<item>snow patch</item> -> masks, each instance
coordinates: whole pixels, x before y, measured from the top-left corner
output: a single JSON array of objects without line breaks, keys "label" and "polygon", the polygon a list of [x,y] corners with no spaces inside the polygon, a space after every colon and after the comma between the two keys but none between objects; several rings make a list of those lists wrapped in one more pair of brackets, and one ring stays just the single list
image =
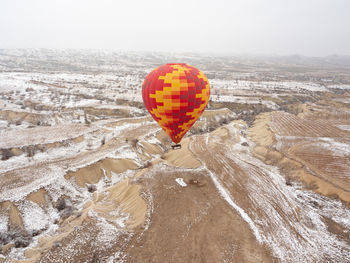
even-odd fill
[{"label": "snow patch", "polygon": [[238,212],[241,216],[244,221],[246,221],[252,230],[256,238],[259,243],[262,243],[262,239],[259,231],[254,222],[244,210],[235,203],[233,198],[229,193],[221,184],[215,174],[212,172],[207,168],[207,170],[214,183],[220,194],[232,208]]},{"label": "snow patch", "polygon": [[185,187],[188,185],[184,182],[183,178],[176,178],[175,180],[181,187]]},{"label": "snow patch", "polygon": [[332,151],[333,155],[338,156],[344,157],[346,156],[350,156],[350,148],[349,144],[341,143],[331,138],[323,138],[320,143],[316,144],[319,146],[328,150]]},{"label": "snow patch", "polygon": [[350,125],[336,125],[336,127],[342,130],[349,131],[350,131]]},{"label": "snow patch", "polygon": [[37,230],[40,230],[47,229],[50,221],[48,216],[39,205],[31,201],[23,201],[23,203],[19,205],[19,209],[21,212],[23,220],[24,225],[27,231],[30,232]]},{"label": "snow patch", "polygon": [[8,228],[8,216],[4,215],[5,214],[0,213],[0,233],[3,232],[7,232]]}]

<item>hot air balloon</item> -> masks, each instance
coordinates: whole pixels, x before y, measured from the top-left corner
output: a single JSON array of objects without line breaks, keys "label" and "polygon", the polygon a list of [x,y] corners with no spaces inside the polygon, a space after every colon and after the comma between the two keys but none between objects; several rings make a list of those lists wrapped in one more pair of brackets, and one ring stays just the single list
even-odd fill
[{"label": "hot air balloon", "polygon": [[183,137],[204,111],[209,100],[210,90],[208,79],[200,70],[192,66],[182,63],[175,63],[173,64],[167,64],[159,67],[150,72],[145,79],[142,86],[142,95],[144,103],[148,111],[151,115],[169,136],[175,144],[173,147],[181,147],[180,142]]}]

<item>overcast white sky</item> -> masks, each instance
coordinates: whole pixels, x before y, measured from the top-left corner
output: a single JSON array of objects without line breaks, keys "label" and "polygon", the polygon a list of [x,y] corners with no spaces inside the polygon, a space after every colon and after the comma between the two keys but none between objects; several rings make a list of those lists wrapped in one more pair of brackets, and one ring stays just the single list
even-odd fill
[{"label": "overcast white sky", "polygon": [[179,0],[175,1],[157,0],[14,0],[0,0],[0,48],[85,48],[140,51],[203,52],[242,54],[275,54],[282,55],[299,54],[313,56],[324,56],[332,54],[341,54],[350,55],[350,0],[200,0]]}]

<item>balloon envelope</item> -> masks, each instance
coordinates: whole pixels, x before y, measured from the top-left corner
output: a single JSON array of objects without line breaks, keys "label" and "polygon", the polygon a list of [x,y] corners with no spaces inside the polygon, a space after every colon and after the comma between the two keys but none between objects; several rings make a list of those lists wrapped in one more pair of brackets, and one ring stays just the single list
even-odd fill
[{"label": "balloon envelope", "polygon": [[146,76],[142,88],[142,95],[144,103],[147,109],[152,116],[175,143],[179,143],[182,138],[200,116],[204,110],[209,100],[210,90],[208,79],[201,71],[192,66],[185,64],[166,64],[155,69]]}]

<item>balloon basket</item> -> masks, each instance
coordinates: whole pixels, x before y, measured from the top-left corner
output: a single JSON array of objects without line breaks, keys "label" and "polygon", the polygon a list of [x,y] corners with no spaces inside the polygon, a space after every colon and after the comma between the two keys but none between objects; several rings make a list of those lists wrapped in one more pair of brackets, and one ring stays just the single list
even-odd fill
[{"label": "balloon basket", "polygon": [[181,144],[176,144],[171,146],[173,150],[181,149]]}]

